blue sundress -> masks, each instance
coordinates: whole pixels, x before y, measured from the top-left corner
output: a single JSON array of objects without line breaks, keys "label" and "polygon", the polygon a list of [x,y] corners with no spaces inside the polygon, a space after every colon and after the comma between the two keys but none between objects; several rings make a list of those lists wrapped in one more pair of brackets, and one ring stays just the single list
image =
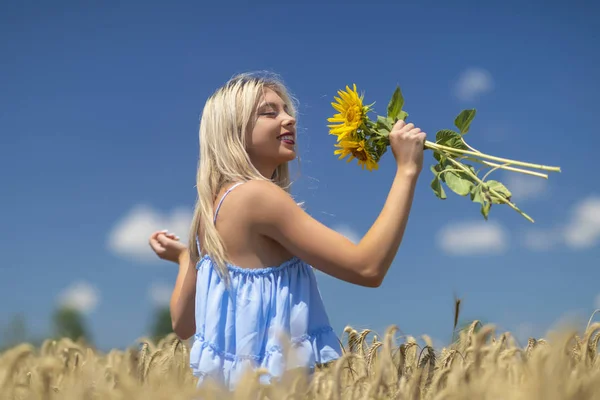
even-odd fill
[{"label": "blue sundress", "polygon": [[[286,369],[305,368],[310,375],[316,364],[323,364],[339,358],[341,354],[341,345],[330,324],[317,284],[313,268],[295,256],[278,266],[255,269],[250,269],[228,264],[229,289],[220,277],[210,257],[206,255],[196,264],[197,272],[195,311],[196,330],[190,353],[190,365],[194,374],[198,379],[198,387],[206,379],[211,379],[232,390],[246,371],[260,367],[266,368],[268,374],[263,377],[263,383],[281,377]],[[237,183],[224,193],[215,212],[214,223],[220,207],[227,194],[241,183]],[[281,341],[280,333],[285,335],[285,342]]]}]

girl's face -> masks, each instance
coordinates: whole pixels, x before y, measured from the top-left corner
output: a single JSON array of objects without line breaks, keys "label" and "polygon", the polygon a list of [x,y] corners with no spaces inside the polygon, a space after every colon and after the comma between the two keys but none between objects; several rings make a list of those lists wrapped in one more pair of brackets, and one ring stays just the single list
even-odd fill
[{"label": "girl's face", "polygon": [[288,107],[278,94],[271,89],[266,88],[264,97],[259,101],[257,109],[256,121],[254,127],[247,140],[247,151],[253,164],[265,177],[270,178],[277,167],[281,164],[293,160],[296,156],[295,146],[296,136],[296,120],[288,114]]}]

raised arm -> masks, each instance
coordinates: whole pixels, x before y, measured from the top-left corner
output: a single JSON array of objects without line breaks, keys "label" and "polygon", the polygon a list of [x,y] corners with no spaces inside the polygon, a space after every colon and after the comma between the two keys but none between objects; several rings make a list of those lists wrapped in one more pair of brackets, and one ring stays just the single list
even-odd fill
[{"label": "raised arm", "polygon": [[416,183],[422,168],[425,133],[411,124],[406,125],[401,121],[395,125],[390,135],[392,150],[397,161],[397,171],[384,206],[378,217],[370,229],[358,244],[353,243],[342,235],[320,223],[301,209],[286,192],[270,182],[253,182],[245,189],[252,198],[252,220],[258,232],[277,241],[290,252],[325,273],[351,283],[369,287],[376,287],[381,284],[395,256],[403,238],[411,207]]}]

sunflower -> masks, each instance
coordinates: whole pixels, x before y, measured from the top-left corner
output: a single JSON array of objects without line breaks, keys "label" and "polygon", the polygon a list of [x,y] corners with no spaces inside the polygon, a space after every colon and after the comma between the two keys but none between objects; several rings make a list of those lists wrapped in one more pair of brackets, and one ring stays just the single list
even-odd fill
[{"label": "sunflower", "polygon": [[334,151],[334,155],[339,155],[339,159],[343,159],[349,155],[347,162],[352,161],[355,157],[358,161],[358,163],[363,169],[366,167],[370,171],[378,169],[378,164],[373,157],[366,144],[365,140],[342,140],[334,146],[340,148]]},{"label": "sunflower", "polygon": [[370,111],[370,106],[363,106],[363,95],[359,96],[355,83],[352,90],[346,85],[346,91],[338,91],[339,97],[334,97],[337,102],[332,102],[332,107],[339,112],[331,118],[328,118],[328,122],[337,123],[328,126],[330,128],[330,134],[338,136],[338,142],[344,139],[358,129],[366,118],[367,113]]}]

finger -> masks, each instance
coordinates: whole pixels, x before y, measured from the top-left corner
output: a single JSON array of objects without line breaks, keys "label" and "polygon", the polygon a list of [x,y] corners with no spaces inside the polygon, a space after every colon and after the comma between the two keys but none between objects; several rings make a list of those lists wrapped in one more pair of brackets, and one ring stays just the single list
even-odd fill
[{"label": "finger", "polygon": [[169,231],[165,229],[166,230],[155,231],[151,234],[150,238],[154,238],[154,239],[159,235],[162,233],[166,233]]},{"label": "finger", "polygon": [[417,127],[412,129],[409,132],[410,135],[415,135],[421,132],[421,129]]},{"label": "finger", "polygon": [[175,240],[179,240],[180,238],[179,236],[174,233],[168,233],[167,236],[172,239]]},{"label": "finger", "polygon": [[158,253],[165,250],[165,249],[162,244],[157,241],[157,240],[154,239],[150,241],[150,247],[157,253]]},{"label": "finger", "polygon": [[398,130],[403,128],[406,124],[407,123],[403,120],[399,120],[394,124],[393,129],[398,129]]},{"label": "finger", "polygon": [[157,241],[158,241],[160,245],[165,246],[169,245],[169,241],[172,239],[170,239],[164,235],[160,235],[159,237],[158,235]]},{"label": "finger", "polygon": [[172,246],[174,241],[175,242],[179,240],[178,236],[177,239],[171,238],[164,235],[160,235],[158,238],[159,243],[163,246],[167,247],[168,246]]},{"label": "finger", "polygon": [[157,239],[157,235],[156,234],[152,234],[149,240],[149,245],[154,248],[160,245]]},{"label": "finger", "polygon": [[406,125],[403,128],[403,130],[406,132],[412,131],[411,130],[415,127],[413,123],[410,123]]}]

